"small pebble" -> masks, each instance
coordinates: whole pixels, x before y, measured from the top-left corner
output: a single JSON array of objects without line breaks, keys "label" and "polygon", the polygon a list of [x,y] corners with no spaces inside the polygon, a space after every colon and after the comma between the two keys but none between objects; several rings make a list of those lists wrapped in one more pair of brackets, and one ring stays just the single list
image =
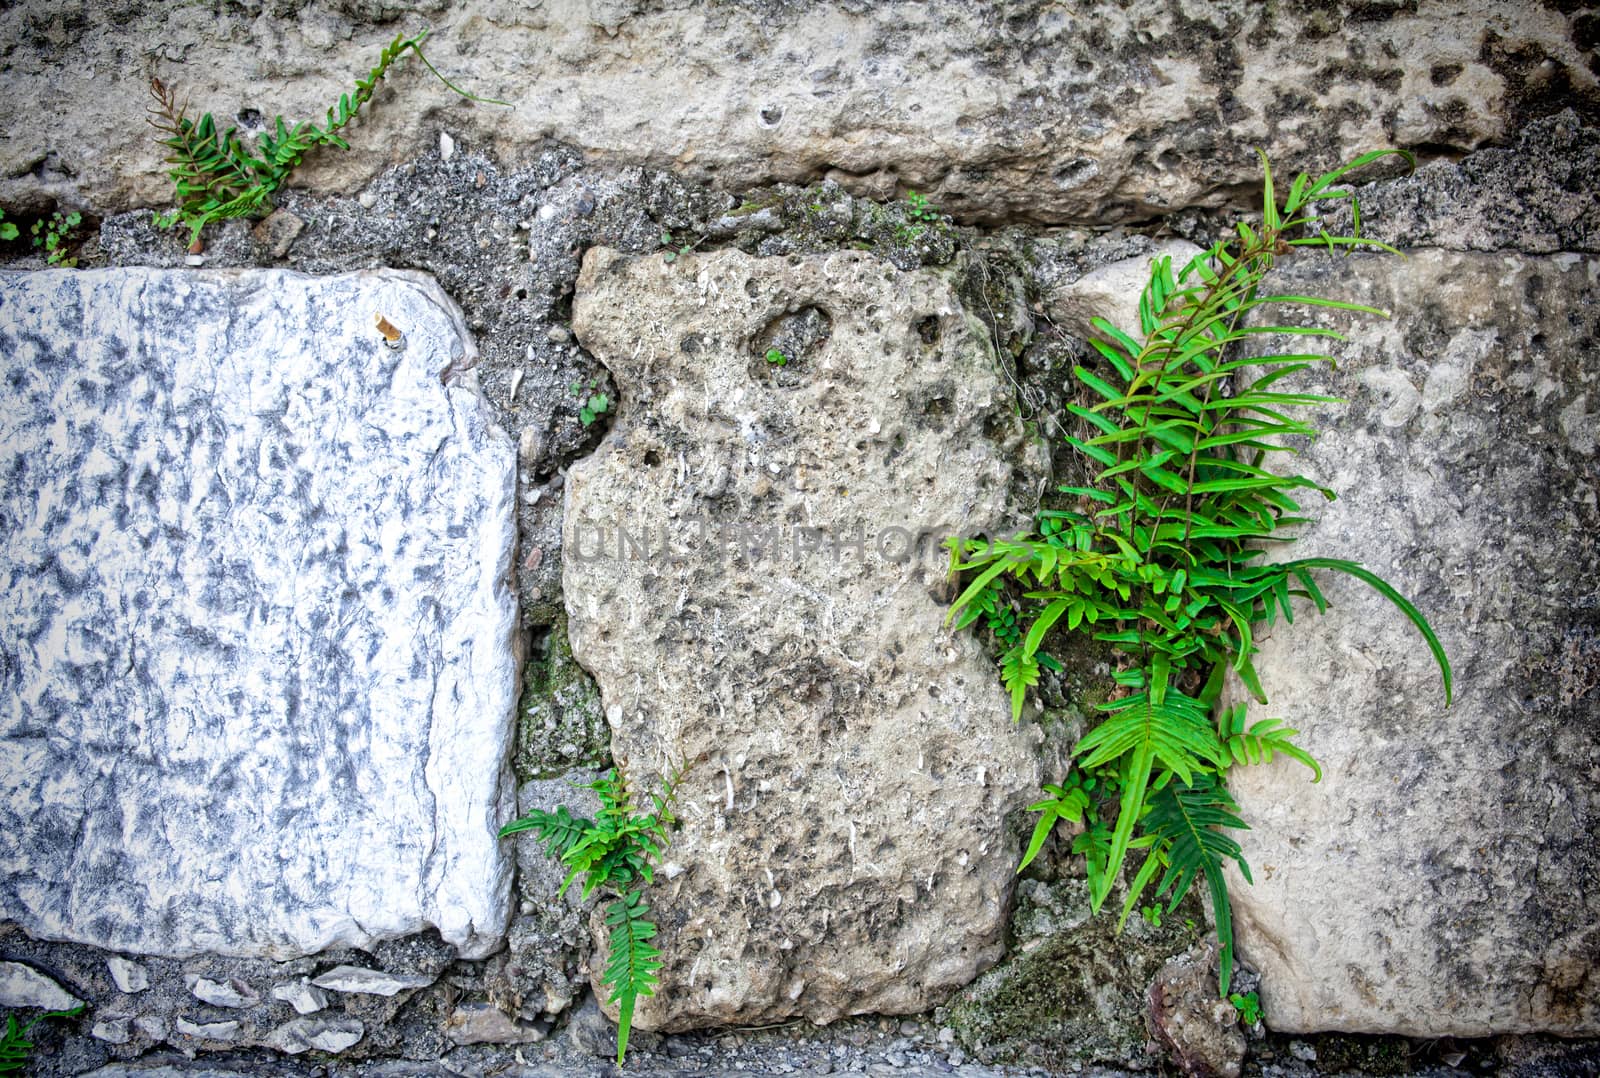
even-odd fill
[{"label": "small pebble", "polygon": [[131,960],[117,956],[107,958],[108,971],[118,991],[128,994],[138,993],[147,990],[150,986],[149,975],[143,966]]},{"label": "small pebble", "polygon": [[448,162],[453,156],[455,152],[455,143],[452,137],[448,133],[441,131],[439,138],[440,152],[442,160]]},{"label": "small pebble", "polygon": [[378,200],[376,193],[371,191],[363,191],[358,197],[358,202],[361,207],[367,209],[373,208]]},{"label": "small pebble", "polygon": [[204,266],[206,260],[204,256],[197,254],[192,254],[185,257],[185,265],[192,268]]},{"label": "small pebble", "polygon": [[548,330],[546,336],[550,342],[558,344],[564,344],[572,341],[572,335],[570,331],[567,327],[560,325],[555,325]]}]

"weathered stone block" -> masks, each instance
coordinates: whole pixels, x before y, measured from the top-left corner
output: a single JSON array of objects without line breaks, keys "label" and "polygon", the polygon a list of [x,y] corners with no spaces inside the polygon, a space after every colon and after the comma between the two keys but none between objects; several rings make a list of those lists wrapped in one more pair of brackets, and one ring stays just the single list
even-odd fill
[{"label": "weathered stone block", "polygon": [[[443,937],[473,956],[488,951],[505,927],[510,865],[494,834],[513,793],[503,765],[515,701],[514,598],[505,584],[513,540],[514,452],[467,378],[442,385],[441,373],[469,366],[476,352],[452,303],[427,277],[387,271],[316,280],[283,272],[199,273],[123,270],[0,275],[0,625],[0,913],[36,935],[138,953],[290,956],[438,927]],[[373,327],[379,313],[404,330],[404,348],[390,349]]]},{"label": "weathered stone block", "polygon": [[1257,883],[1230,882],[1242,956],[1260,970],[1266,1022],[1285,1031],[1345,1030],[1430,1037],[1533,1031],[1594,1035],[1600,1030],[1600,728],[1600,635],[1594,578],[1600,521],[1596,434],[1600,381],[1595,342],[1600,325],[1600,261],[1581,256],[1527,257],[1420,250],[1399,259],[1299,257],[1286,263],[1274,291],[1331,296],[1391,310],[1390,321],[1338,319],[1353,339],[1339,349],[1340,367],[1299,385],[1351,401],[1323,416],[1324,435],[1306,451],[1300,470],[1340,492],[1285,555],[1357,558],[1413,598],[1437,629],[1455,667],[1457,701],[1446,711],[1439,676],[1421,640],[1400,614],[1359,581],[1328,579],[1329,614],[1274,629],[1255,662],[1272,703],[1255,714],[1285,717],[1326,770],[1319,786],[1292,760],[1235,770],[1229,780],[1252,830],[1242,838]]},{"label": "weathered stone block", "polygon": [[1017,517],[1011,488],[1035,482],[1034,456],[982,325],[965,313],[948,280],[930,271],[904,273],[861,253],[761,261],[734,251],[667,261],[589,251],[573,305],[579,340],[610,367],[620,390],[616,423],[597,452],[569,471],[563,571],[574,654],[598,679],[617,757],[641,787],[680,761],[696,760],[681,786],[684,827],[652,892],[666,962],[659,994],[639,1009],[640,1024],[659,1029],[922,1010],[997,959],[1017,850],[1002,820],[1037,789],[1032,727],[1014,727],[994,668],[973,636],[946,630],[944,535],[996,530]]}]

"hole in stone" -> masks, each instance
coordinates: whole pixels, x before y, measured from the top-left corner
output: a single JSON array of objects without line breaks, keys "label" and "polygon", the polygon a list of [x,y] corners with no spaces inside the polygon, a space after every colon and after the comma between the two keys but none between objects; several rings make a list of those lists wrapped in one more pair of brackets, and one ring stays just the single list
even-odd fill
[{"label": "hole in stone", "polygon": [[655,449],[645,450],[642,460],[645,466],[652,467],[660,466],[661,461],[660,455]]},{"label": "hole in stone", "polygon": [[832,335],[832,318],[818,306],[809,305],[786,313],[769,322],[753,339],[751,369],[753,377],[782,386],[799,385],[811,361]]},{"label": "hole in stone", "polygon": [[937,341],[939,336],[939,330],[938,319],[936,315],[928,315],[916,323],[916,331],[923,343],[931,345]]},{"label": "hole in stone", "polygon": [[769,105],[759,110],[758,116],[761,127],[770,129],[776,127],[781,121],[783,117],[783,108],[773,105]]},{"label": "hole in stone", "polygon": [[697,334],[691,334],[680,340],[680,351],[688,355],[694,355],[699,354],[703,347],[704,342],[702,337]]},{"label": "hole in stone", "polygon": [[1095,162],[1086,158],[1077,158],[1056,171],[1053,176],[1054,182],[1061,188],[1068,189],[1079,186],[1095,176],[1099,170]]},{"label": "hole in stone", "polygon": [[753,279],[747,279],[744,285],[745,293],[751,298],[759,298],[760,291]]},{"label": "hole in stone", "polygon": [[248,129],[257,129],[263,125],[263,114],[255,108],[244,108],[237,113],[237,120],[240,125]]},{"label": "hole in stone", "polygon": [[517,300],[524,300],[528,297],[528,292],[526,288],[518,288],[515,293]]}]

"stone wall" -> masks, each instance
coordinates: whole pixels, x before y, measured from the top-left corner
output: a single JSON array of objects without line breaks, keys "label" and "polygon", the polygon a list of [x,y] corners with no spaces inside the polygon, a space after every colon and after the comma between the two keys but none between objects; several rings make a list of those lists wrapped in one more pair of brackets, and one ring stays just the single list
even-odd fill
[{"label": "stone wall", "polygon": [[[1386,145],[1417,151],[1418,170],[1372,172],[1362,224],[1409,259],[1286,260],[1286,281],[1391,308],[1394,318],[1353,332],[1306,468],[1341,491],[1300,545],[1365,560],[1419,598],[1457,661],[1458,704],[1448,712],[1399,615],[1354,587],[1329,586],[1335,610],[1272,634],[1259,663],[1274,702],[1328,768],[1321,786],[1276,765],[1236,773],[1256,887],[1232,883],[1241,950],[1274,1030],[1447,1036],[1596,1035],[1594,563],[1597,64],[1594,14],[1558,4],[1233,4],[727,3],[24,3],[0,10],[0,205],[24,236],[0,247],[10,270],[42,269],[25,228],[55,206],[88,214],[78,272],[0,274],[0,470],[5,489],[0,978],[8,1008],[88,1002],[88,1017],[40,1027],[44,1074],[169,1063],[226,1050],[244,1071],[283,1064],[426,1074],[595,1070],[610,1030],[588,992],[602,960],[592,917],[534,840],[492,837],[516,811],[587,803],[574,786],[616,761],[645,785],[686,759],[681,831],[652,893],[666,958],[661,995],[641,1006],[634,1048],[658,1068],[950,1065],[966,1058],[1146,1067],[1143,998],[1170,1003],[1204,981],[1197,906],[1117,938],[1082,909],[1082,871],[1054,839],[1015,895],[1014,868],[1038,781],[1053,781],[1106,684],[1092,650],[1043,683],[1014,727],[981,637],[946,629],[939,535],[1017,525],[1075,462],[1040,439],[1095,312],[1121,313],[1154,254],[1206,247],[1255,199],[1261,147],[1283,174]],[[199,255],[148,220],[171,193],[143,114],[151,74],[249,136],[264,119],[318,117],[391,37],[426,26],[439,70],[512,108],[463,103],[407,59],[336,150],[309,157],[272,223],[213,226]],[[794,1018],[833,1023],[736,1048],[689,1032]],[[1472,1064],[1539,1074],[1541,1041],[1469,1045]],[[1185,1011],[1227,1055],[1239,1036],[1199,1002]],[[1258,1032],[1251,1051],[1282,1064],[1291,1042]]]}]

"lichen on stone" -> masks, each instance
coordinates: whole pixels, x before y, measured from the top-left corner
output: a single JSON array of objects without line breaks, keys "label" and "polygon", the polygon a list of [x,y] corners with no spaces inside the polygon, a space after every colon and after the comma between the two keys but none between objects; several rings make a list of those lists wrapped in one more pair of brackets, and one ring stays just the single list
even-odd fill
[{"label": "lichen on stone", "polygon": [[567,632],[567,617],[559,612],[525,666],[523,695],[519,709],[514,766],[519,782],[556,776],[577,768],[602,766],[610,757],[609,734],[603,714],[599,692],[592,677],[573,658]]}]

